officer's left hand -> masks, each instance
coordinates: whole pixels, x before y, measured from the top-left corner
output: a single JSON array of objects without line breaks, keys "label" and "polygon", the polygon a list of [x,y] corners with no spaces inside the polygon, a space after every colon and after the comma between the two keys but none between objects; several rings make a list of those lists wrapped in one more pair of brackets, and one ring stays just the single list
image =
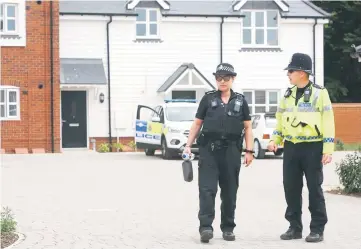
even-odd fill
[{"label": "officer's left hand", "polygon": [[244,165],[245,163],[247,168],[252,162],[254,158],[253,154],[249,153],[245,153],[244,160]]},{"label": "officer's left hand", "polygon": [[332,155],[330,154],[323,154],[322,160],[322,164],[325,165],[331,162],[332,160]]}]

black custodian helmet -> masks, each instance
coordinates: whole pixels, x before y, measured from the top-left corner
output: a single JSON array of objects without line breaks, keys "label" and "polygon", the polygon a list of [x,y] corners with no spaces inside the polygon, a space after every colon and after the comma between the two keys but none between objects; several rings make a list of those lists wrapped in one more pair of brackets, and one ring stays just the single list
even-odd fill
[{"label": "black custodian helmet", "polygon": [[288,70],[303,71],[311,75],[313,75],[312,72],[312,60],[310,56],[306,54],[300,53],[294,53],[289,64],[284,70]]}]

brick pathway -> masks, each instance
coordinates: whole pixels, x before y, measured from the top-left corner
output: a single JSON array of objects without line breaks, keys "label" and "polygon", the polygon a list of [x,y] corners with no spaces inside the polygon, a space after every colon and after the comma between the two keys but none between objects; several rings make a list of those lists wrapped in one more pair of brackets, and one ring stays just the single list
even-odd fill
[{"label": "brick pathway", "polygon": [[[19,224],[18,231],[26,235],[26,239],[14,248],[25,249],[86,249],[137,248],[141,249],[182,248],[230,248],[269,249],[276,248],[361,249],[361,199],[357,198],[325,194],[329,219],[325,234],[325,241],[320,244],[308,244],[304,240],[292,241],[279,241],[279,234],[284,232],[288,225],[284,219],[285,202],[283,198],[281,160],[273,158],[255,161],[251,168],[241,168],[240,185],[236,214],[236,242],[227,242],[222,240],[219,228],[219,192],[216,204],[215,237],[210,244],[200,244],[198,233],[198,201],[197,182],[187,183],[182,180],[181,161],[165,161],[156,157],[147,157],[143,154],[100,154],[89,152],[68,152],[63,154],[53,155],[3,155],[1,161],[2,169],[2,205],[12,208]],[[325,167],[325,188],[337,185],[338,179],[334,172],[335,164]],[[308,234],[310,217],[308,210],[307,189],[304,189],[304,236]],[[335,161],[339,160],[342,154],[335,154]]]}]

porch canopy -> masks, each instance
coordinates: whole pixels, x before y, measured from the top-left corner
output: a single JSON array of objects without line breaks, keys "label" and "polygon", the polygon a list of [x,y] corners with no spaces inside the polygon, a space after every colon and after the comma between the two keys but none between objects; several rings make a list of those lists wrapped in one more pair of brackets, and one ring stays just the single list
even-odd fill
[{"label": "porch canopy", "polygon": [[206,78],[194,65],[193,63],[184,63],[179,66],[169,78],[161,85],[157,91],[159,93],[164,93],[166,94],[174,90],[194,89],[195,90],[199,89],[212,90],[216,89]]},{"label": "porch canopy", "polygon": [[103,85],[107,84],[107,80],[103,63],[102,59],[78,58],[60,58],[60,84],[63,86],[90,86]]}]

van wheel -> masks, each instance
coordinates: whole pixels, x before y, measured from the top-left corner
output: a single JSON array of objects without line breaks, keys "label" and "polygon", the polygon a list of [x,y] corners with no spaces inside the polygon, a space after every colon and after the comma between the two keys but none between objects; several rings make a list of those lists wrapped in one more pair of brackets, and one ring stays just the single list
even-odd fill
[{"label": "van wheel", "polygon": [[166,141],[164,137],[162,140],[161,150],[162,158],[166,160],[171,159],[172,156],[168,148],[167,147]]},{"label": "van wheel", "polygon": [[145,149],[145,154],[148,156],[153,156],[155,154],[155,150],[151,149],[147,149],[149,148]]},{"label": "van wheel", "polygon": [[254,141],[255,153],[254,155],[256,159],[263,159],[265,156],[265,152],[262,148],[259,141],[257,139]]}]

